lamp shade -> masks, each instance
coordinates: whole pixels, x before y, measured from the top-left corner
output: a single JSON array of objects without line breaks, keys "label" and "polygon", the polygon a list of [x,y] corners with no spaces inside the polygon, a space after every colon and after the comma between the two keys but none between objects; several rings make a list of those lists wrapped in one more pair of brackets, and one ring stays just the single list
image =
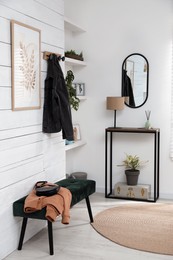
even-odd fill
[{"label": "lamp shade", "polygon": [[107,109],[110,110],[123,110],[124,108],[124,97],[107,97]]}]

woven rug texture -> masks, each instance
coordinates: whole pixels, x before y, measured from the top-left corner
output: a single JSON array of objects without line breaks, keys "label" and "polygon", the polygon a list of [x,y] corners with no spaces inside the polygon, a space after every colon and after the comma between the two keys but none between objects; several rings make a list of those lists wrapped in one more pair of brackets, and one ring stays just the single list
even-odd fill
[{"label": "woven rug texture", "polygon": [[118,244],[131,248],[135,249],[149,252],[169,255],[173,255],[173,204],[149,203],[134,204],[119,206],[105,210],[99,213],[94,217],[94,221],[92,225],[96,231],[105,237]]}]

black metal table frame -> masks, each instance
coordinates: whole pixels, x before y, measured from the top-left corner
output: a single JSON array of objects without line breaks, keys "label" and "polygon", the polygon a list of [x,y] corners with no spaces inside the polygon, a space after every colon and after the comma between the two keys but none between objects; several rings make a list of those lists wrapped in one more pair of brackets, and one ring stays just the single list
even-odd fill
[{"label": "black metal table frame", "polygon": [[[160,154],[160,129],[156,128],[155,129],[135,128],[126,128],[124,127],[120,128],[116,128],[110,127],[105,129],[105,198],[123,199],[132,200],[144,201],[151,202],[156,202],[159,197],[159,176],[160,164],[159,160]],[[131,198],[117,197],[112,194],[112,143],[112,138],[114,133],[135,133],[139,134],[142,133],[149,134],[153,134],[154,136],[154,195],[153,199],[147,199]],[[108,146],[109,146],[110,162],[109,167],[110,165],[109,174],[109,184],[108,181]],[[109,138],[109,145],[108,144],[108,136]],[[109,193],[108,190],[108,184],[109,186]]]}]

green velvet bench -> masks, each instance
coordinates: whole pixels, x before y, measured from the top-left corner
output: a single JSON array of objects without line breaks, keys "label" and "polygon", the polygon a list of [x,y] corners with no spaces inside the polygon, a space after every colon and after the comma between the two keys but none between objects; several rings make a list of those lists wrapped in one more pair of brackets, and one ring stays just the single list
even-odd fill
[{"label": "green velvet bench", "polygon": [[[92,212],[90,204],[89,196],[95,192],[96,186],[95,188],[96,184],[95,181],[91,180],[71,179],[64,179],[55,183],[58,184],[62,187],[69,189],[72,195],[71,207],[73,206],[85,198],[87,207],[90,220],[92,224],[93,220]],[[24,204],[26,196],[22,198],[21,198],[13,203],[13,214],[14,216],[23,217],[23,220],[21,230],[18,247],[18,250],[21,250],[22,248],[25,232],[27,224],[28,218],[44,220],[46,220],[48,224],[48,229],[49,247],[50,255],[54,255],[53,240],[52,222],[48,221],[45,217],[46,211],[46,207],[41,210],[33,213],[25,213],[24,210]]]}]

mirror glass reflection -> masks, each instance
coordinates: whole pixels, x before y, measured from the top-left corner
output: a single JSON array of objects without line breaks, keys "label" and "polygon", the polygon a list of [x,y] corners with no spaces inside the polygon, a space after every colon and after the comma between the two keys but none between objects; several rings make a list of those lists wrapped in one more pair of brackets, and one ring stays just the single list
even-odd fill
[{"label": "mirror glass reflection", "polygon": [[130,107],[135,108],[142,106],[146,101],[148,97],[148,85],[149,65],[147,60],[142,54],[136,53],[129,55],[124,61],[122,65],[122,96],[125,96],[125,104]]}]

